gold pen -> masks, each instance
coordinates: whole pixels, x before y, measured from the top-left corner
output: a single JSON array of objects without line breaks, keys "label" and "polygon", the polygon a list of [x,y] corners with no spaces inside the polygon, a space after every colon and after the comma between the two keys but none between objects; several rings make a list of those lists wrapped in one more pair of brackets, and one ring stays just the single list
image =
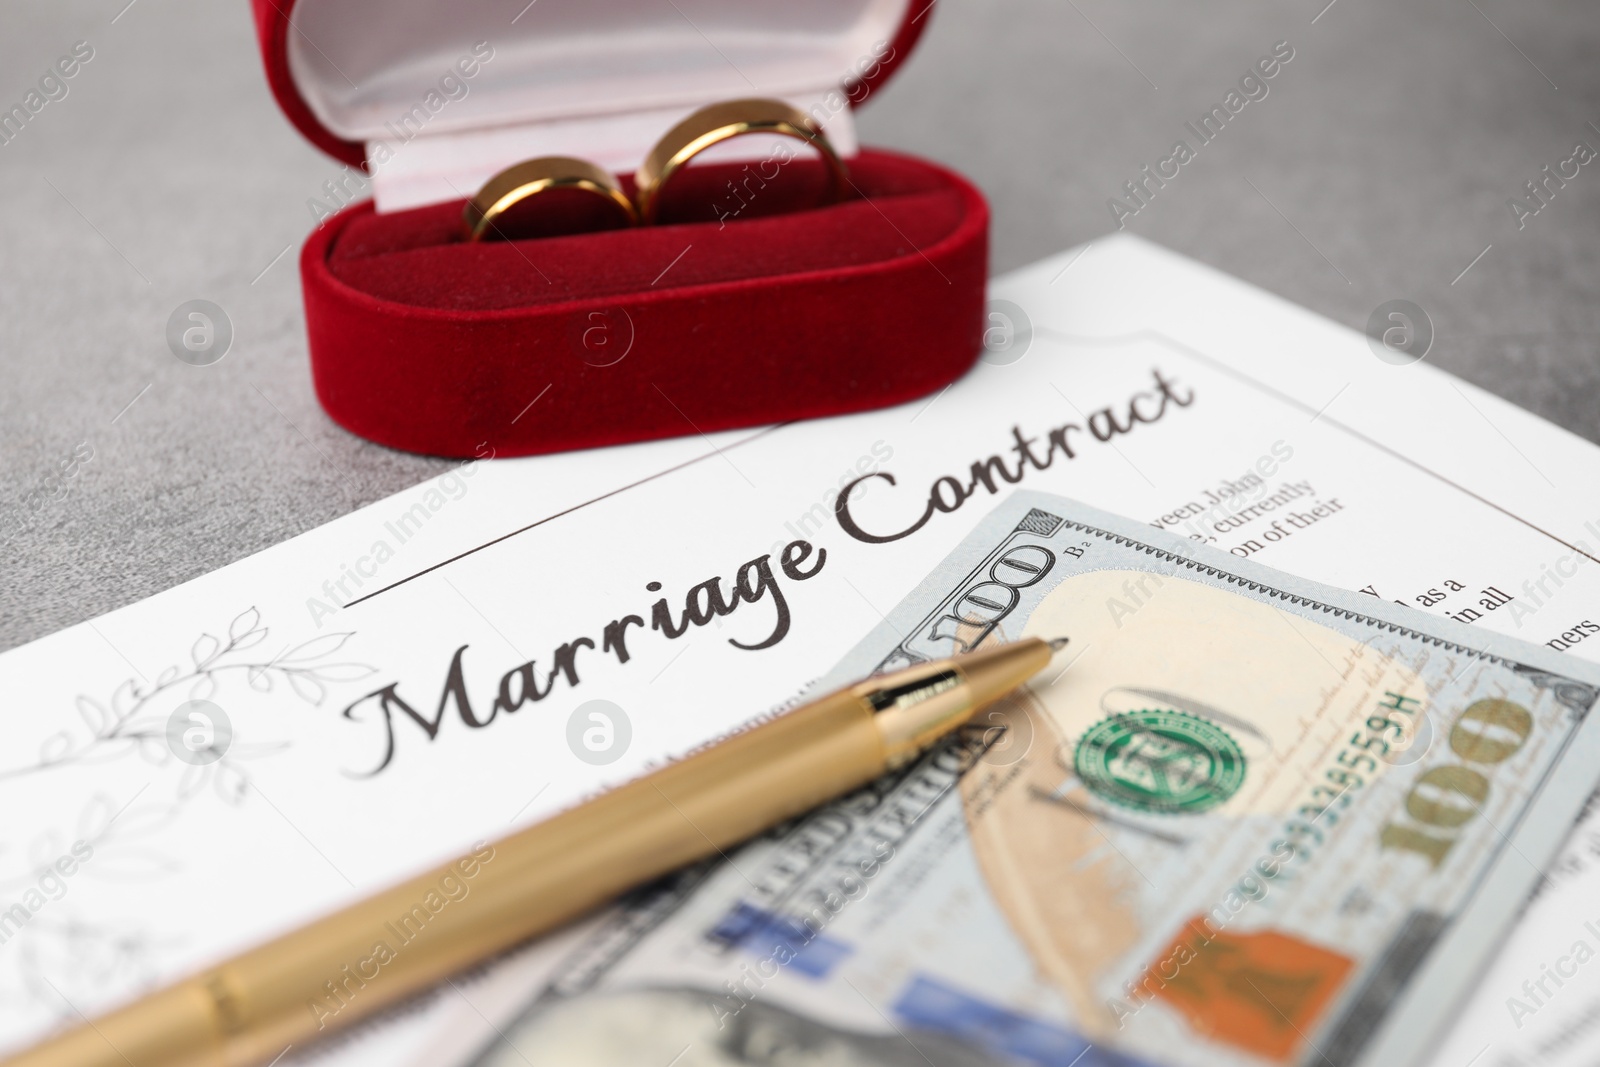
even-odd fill
[{"label": "gold pen", "polygon": [[4,1067],[247,1067],[272,1061],[286,1050],[351,1024],[681,866],[706,858],[893,770],[1043,669],[1065,641],[1030,638],[878,676],[820,698],[696,754],[223,962],[44,1042],[6,1061]]}]

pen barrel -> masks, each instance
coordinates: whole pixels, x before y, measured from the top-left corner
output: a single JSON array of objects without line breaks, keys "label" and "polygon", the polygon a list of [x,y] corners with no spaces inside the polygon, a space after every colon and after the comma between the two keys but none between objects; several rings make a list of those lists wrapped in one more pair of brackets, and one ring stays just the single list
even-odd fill
[{"label": "pen barrel", "polygon": [[498,952],[574,919],[626,890],[716,853],[871,780],[885,769],[887,751],[869,704],[848,689],[759,726],[463,857],[305,926],[18,1055],[6,1067],[241,1067],[269,1062],[287,1049],[352,1024]]}]

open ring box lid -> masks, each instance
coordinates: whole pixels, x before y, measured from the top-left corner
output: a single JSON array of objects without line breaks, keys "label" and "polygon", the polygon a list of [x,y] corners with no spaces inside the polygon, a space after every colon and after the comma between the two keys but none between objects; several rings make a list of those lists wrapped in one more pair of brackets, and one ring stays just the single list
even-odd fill
[{"label": "open ring box lid", "polygon": [[[586,3],[581,0],[252,0],[268,79],[282,110],[308,139],[344,164],[307,204],[317,224],[300,259],[315,390],[328,413],[349,430],[390,447],[447,456],[535,454],[823,416],[900,403],[940,388],[968,369],[981,347],[989,211],[980,193],[960,175],[912,156],[857,147],[851,112],[902,62],[927,22],[932,0],[818,0],[803,4],[669,0]],[[799,142],[745,136],[716,146],[666,190],[682,208],[664,225],[470,244],[460,234],[462,204],[495,171],[540,154],[584,157],[616,173],[631,193],[631,174],[660,135],[698,106],[755,95],[786,99],[817,119],[851,170],[847,199],[826,206],[796,193],[823,165]]]}]

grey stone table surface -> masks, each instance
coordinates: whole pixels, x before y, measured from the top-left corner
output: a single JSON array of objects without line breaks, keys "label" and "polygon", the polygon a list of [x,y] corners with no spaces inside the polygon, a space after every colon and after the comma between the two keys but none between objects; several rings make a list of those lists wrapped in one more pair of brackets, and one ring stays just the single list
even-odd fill
[{"label": "grey stone table surface", "polygon": [[[1600,306],[1596,303],[1600,166],[1585,166],[1520,226],[1507,202],[1585,141],[1600,148],[1600,6],[1551,0],[1317,0],[1270,5],[1244,0],[942,0],[916,53],[859,115],[863,140],[942,160],[974,178],[993,201],[993,268],[1002,272],[1117,228],[1108,200],[1157,161],[1280,40],[1295,56],[1246,109],[1125,224],[1130,230],[1359,329],[1386,299],[1409,298],[1429,312],[1437,334],[1430,360],[1591,440],[1600,442]],[[347,434],[321,413],[310,384],[295,256],[313,221],[305,204],[339,168],[290,128],[265,88],[246,0],[23,0],[0,9],[0,110],[9,109],[75,41],[88,41],[95,56],[0,155],[0,649],[28,641],[203,574],[439,473],[444,462],[390,451]],[[237,329],[228,357],[205,368],[178,363],[164,341],[170,312],[193,297],[223,305]]]}]

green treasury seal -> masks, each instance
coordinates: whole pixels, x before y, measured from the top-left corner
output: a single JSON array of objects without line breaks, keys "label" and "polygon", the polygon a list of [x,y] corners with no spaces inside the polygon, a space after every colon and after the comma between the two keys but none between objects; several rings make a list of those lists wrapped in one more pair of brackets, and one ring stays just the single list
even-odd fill
[{"label": "green treasury seal", "polygon": [[1134,809],[1156,813],[1201,812],[1220,805],[1236,793],[1244,779],[1246,759],[1239,745],[1225,730],[1208,720],[1173,709],[1149,709],[1110,716],[1087,729],[1074,753],[1075,771],[1091,792],[1111,802]]}]

